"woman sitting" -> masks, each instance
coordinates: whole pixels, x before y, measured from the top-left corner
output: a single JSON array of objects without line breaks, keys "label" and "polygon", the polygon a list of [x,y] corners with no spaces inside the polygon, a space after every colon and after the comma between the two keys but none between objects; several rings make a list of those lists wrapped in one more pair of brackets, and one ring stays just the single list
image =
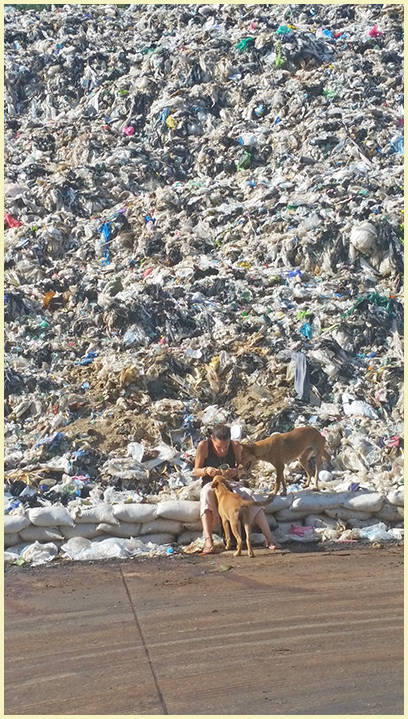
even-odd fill
[{"label": "woman sitting", "polygon": [[[230,427],[220,424],[215,426],[208,440],[201,440],[197,447],[194,466],[194,475],[202,478],[202,488],[200,494],[200,515],[203,528],[204,544],[203,554],[209,554],[214,553],[212,533],[220,523],[215,494],[210,484],[213,478],[220,474],[227,478],[231,490],[235,492],[245,499],[253,499],[240,483],[233,480],[238,480],[241,455],[241,447],[239,443],[231,440]],[[277,549],[279,546],[274,539],[262,507],[253,506],[249,508],[251,524],[256,524],[265,536],[266,541],[265,546],[272,550]]]}]

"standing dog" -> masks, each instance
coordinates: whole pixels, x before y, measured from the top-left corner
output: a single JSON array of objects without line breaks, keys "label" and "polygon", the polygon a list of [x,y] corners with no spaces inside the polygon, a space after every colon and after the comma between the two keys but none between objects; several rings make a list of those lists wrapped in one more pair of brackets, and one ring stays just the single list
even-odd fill
[{"label": "standing dog", "polygon": [[242,547],[241,526],[243,523],[245,529],[247,548],[249,557],[254,557],[254,553],[251,545],[250,536],[251,523],[249,517],[249,507],[254,505],[263,506],[271,502],[276,494],[269,495],[265,500],[259,501],[245,500],[237,494],[228,489],[222,476],[215,476],[211,484],[217,499],[218,507],[218,512],[220,516],[226,540],[226,548],[228,551],[231,547],[231,535],[230,528],[234,535],[237,543],[237,548],[233,556],[240,556]]},{"label": "standing dog", "polygon": [[310,486],[311,476],[309,465],[309,460],[315,454],[315,489],[318,490],[318,475],[323,455],[325,451],[325,438],[315,429],[311,427],[300,427],[286,433],[277,433],[263,440],[249,443],[241,443],[242,450],[241,463],[245,469],[249,469],[250,465],[260,460],[271,463],[276,469],[276,478],[274,491],[276,495],[282,483],[283,489],[283,494],[286,494],[286,485],[284,477],[284,465],[298,458],[307,475],[306,487]]}]

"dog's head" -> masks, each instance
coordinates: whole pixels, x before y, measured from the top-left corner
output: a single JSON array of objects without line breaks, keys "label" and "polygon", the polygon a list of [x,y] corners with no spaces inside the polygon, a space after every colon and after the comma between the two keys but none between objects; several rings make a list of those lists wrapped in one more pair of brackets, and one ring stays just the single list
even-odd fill
[{"label": "dog's head", "polygon": [[251,465],[257,461],[257,458],[255,454],[255,443],[253,442],[240,443],[242,451],[241,456],[241,464],[243,468],[247,471],[250,469]]},{"label": "dog's head", "polygon": [[220,484],[224,484],[224,480],[223,476],[219,475],[218,475],[214,477],[211,483],[211,487],[214,488],[218,487]]}]

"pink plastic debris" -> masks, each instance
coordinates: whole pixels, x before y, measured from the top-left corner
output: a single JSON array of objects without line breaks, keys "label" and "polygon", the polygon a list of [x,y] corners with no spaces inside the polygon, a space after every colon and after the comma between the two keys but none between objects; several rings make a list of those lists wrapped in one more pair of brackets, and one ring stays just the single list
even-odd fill
[{"label": "pink plastic debris", "polygon": [[125,126],[123,131],[125,135],[130,136],[134,135],[135,130],[134,129],[132,126]]},{"label": "pink plastic debris", "polygon": [[384,38],[384,34],[380,31],[378,29],[377,25],[375,25],[369,30],[368,35],[371,37],[375,38],[380,37]]},{"label": "pink plastic debris", "polygon": [[4,223],[8,225],[8,228],[19,227],[20,227],[22,223],[16,219],[12,217],[9,213],[5,213],[4,216]]}]

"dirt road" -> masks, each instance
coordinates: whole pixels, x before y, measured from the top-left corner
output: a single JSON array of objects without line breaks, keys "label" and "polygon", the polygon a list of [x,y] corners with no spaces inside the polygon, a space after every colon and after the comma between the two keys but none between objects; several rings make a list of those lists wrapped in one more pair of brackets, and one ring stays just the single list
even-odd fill
[{"label": "dirt road", "polygon": [[259,548],[253,561],[245,555],[238,559],[227,553],[205,557],[175,557],[153,560],[132,560],[90,564],[68,563],[31,569],[12,567],[5,576],[5,714],[219,714],[403,714],[403,549],[397,546],[330,549],[296,545],[283,553],[273,555]]}]

